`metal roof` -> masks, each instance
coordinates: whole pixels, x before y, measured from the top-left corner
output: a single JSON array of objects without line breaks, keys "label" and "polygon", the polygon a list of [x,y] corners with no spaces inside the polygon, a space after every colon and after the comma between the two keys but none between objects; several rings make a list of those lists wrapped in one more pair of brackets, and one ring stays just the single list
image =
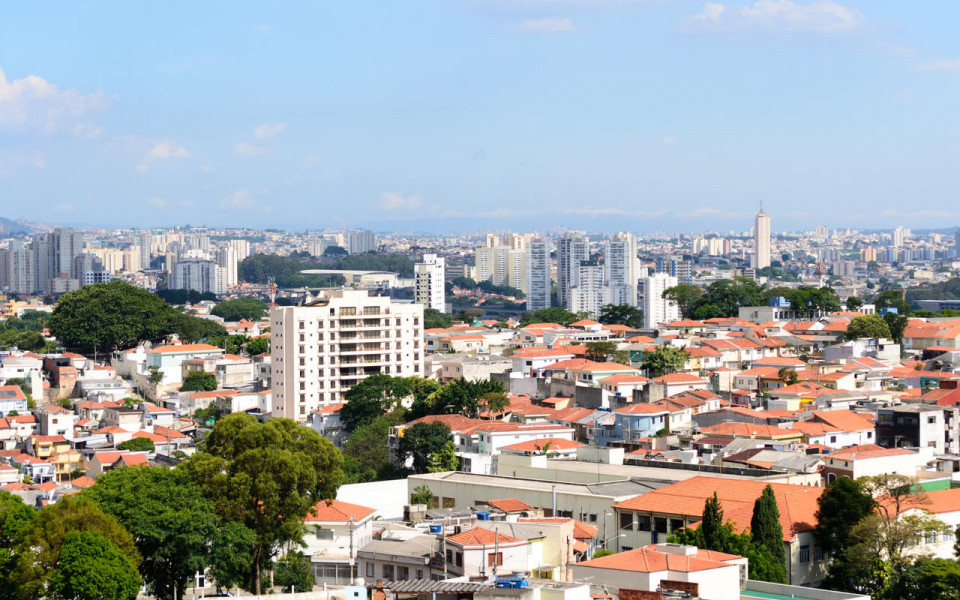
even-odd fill
[{"label": "metal roof", "polygon": [[403,580],[384,583],[382,586],[370,585],[369,588],[382,588],[394,593],[429,593],[433,592],[446,593],[473,593],[492,588],[491,584],[459,581],[415,579],[413,580]]}]

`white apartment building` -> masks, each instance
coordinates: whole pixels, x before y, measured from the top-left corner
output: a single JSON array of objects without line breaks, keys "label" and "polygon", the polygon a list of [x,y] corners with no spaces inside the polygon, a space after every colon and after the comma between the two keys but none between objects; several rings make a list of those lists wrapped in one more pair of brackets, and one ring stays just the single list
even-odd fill
[{"label": "white apartment building", "polygon": [[225,292],[224,269],[211,260],[185,259],[177,262],[172,268],[169,289],[179,289],[194,290],[201,293],[208,292],[221,295]]},{"label": "white apartment building", "polygon": [[677,278],[664,273],[655,273],[643,279],[644,287],[643,317],[645,328],[656,328],[661,323],[667,323],[680,319],[680,312],[677,304],[661,297],[665,290],[678,284]]},{"label": "white apartment building", "polygon": [[526,303],[528,311],[550,308],[551,283],[550,266],[550,251],[547,242],[538,239],[529,243],[527,248],[526,281]]},{"label": "white apartment building", "polygon": [[343,394],[364,377],[375,374],[399,376],[423,376],[424,370],[423,305],[392,302],[389,297],[368,296],[366,291],[341,289],[321,292],[320,296],[301,306],[271,308],[273,416],[306,421],[310,413],[322,406],[343,401]]},{"label": "white apartment building", "polygon": [[234,249],[237,254],[237,260],[241,261],[250,256],[251,250],[250,242],[242,239],[232,239],[227,242],[228,246],[233,249]]},{"label": "white apartment building", "polygon": [[349,254],[361,254],[376,250],[377,246],[376,236],[373,232],[367,231],[351,231],[347,237],[347,249]]},{"label": "white apartment building", "polygon": [[238,276],[238,268],[239,260],[237,252],[235,248],[231,246],[225,246],[217,250],[217,264],[223,269],[224,277],[224,284],[225,288],[230,288],[235,286],[239,283]]},{"label": "white apartment building", "polygon": [[424,254],[423,262],[415,264],[415,302],[427,308],[431,308],[446,313],[445,296],[445,260],[434,254]]},{"label": "white apartment building", "polygon": [[636,240],[632,234],[621,232],[605,243],[604,272],[605,304],[637,306],[638,263]]},{"label": "white apartment building", "polygon": [[598,316],[604,303],[606,289],[604,285],[604,267],[595,262],[581,262],[577,268],[577,284],[570,289],[571,312],[584,312],[593,317]]},{"label": "white apartment building", "polygon": [[572,311],[571,288],[576,287],[580,263],[589,259],[589,248],[587,238],[578,233],[571,232],[557,239],[557,292],[559,305]]}]

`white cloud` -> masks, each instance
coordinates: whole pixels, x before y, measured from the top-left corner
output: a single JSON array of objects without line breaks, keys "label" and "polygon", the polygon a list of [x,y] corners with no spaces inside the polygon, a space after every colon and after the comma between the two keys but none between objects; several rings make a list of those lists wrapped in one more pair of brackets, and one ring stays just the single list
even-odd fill
[{"label": "white cloud", "polygon": [[960,72],[960,58],[956,59],[942,59],[929,61],[918,64],[918,69],[924,71],[949,71]]},{"label": "white cloud", "polygon": [[272,152],[268,148],[247,142],[243,141],[237,143],[234,149],[234,154],[238,156],[250,157],[253,156],[260,156]]},{"label": "white cloud", "polygon": [[414,210],[420,208],[421,201],[418,195],[404,197],[400,193],[388,192],[382,194],[377,204],[382,209],[387,211],[404,210]]},{"label": "white cloud", "polygon": [[556,32],[571,32],[577,29],[570,18],[550,17],[522,21],[515,29],[521,31]]},{"label": "white cloud", "polygon": [[677,140],[676,136],[669,134],[664,136],[664,143],[670,145],[675,144]]},{"label": "white cloud", "polygon": [[254,127],[253,134],[254,139],[260,140],[272,137],[285,131],[288,125],[287,123],[283,122],[284,123],[264,124]]},{"label": "white cloud", "polygon": [[88,122],[84,121],[76,124],[71,131],[75,136],[87,139],[95,139],[103,132],[99,127]]},{"label": "white cloud", "polygon": [[238,190],[229,196],[222,198],[219,202],[219,208],[227,210],[236,210],[241,211],[267,213],[271,212],[270,206],[263,204],[255,198],[247,187]]},{"label": "white cloud", "polygon": [[147,202],[156,209],[161,210],[166,209],[167,205],[166,201],[162,198],[158,197],[150,198]]},{"label": "white cloud", "polygon": [[830,0],[813,0],[806,4],[789,0],[758,0],[752,4],[740,7],[730,7],[720,3],[708,3],[703,10],[687,19],[685,24],[689,29],[734,31],[754,29],[783,32],[830,33],[842,33],[857,30],[867,23],[867,18],[859,11]]},{"label": "white cloud", "polygon": [[321,158],[319,155],[308,155],[304,160],[302,164],[302,168],[309,169],[315,166],[320,162]]},{"label": "white cloud", "polygon": [[141,172],[147,171],[152,162],[174,159],[184,159],[192,157],[192,153],[181,145],[172,142],[162,141],[154,144],[147,152],[143,160],[137,165],[136,169]]},{"label": "white cloud", "polygon": [[[48,134],[72,130],[83,121],[85,116],[105,107],[112,98],[101,90],[85,95],[73,88],[63,90],[39,76],[31,75],[18,79],[8,80],[3,70],[0,68],[0,129],[17,130],[38,130]],[[89,133],[89,128],[81,128],[81,134]]]},{"label": "white cloud", "polygon": [[55,209],[57,212],[68,213],[73,212],[76,208],[73,204],[64,202],[56,205]]}]

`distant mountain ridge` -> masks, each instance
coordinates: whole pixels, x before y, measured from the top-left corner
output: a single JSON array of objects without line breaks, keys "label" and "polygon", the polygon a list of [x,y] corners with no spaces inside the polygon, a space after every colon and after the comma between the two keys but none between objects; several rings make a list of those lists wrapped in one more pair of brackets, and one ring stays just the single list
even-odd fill
[{"label": "distant mountain ridge", "polygon": [[39,230],[40,228],[24,220],[11,220],[4,217],[0,217],[0,233],[9,235],[14,234],[30,234]]}]

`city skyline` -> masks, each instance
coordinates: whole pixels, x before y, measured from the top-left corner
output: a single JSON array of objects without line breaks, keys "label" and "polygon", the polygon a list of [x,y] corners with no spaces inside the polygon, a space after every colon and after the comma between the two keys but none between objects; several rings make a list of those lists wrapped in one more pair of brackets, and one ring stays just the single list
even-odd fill
[{"label": "city skyline", "polygon": [[295,4],[280,14],[215,3],[193,8],[188,20],[157,10],[144,15],[122,4],[62,5],[55,17],[31,5],[10,6],[0,28],[0,181],[7,197],[3,217],[32,219],[40,205],[51,224],[158,227],[188,223],[295,229],[339,226],[439,232],[506,225],[527,230],[561,225],[587,231],[740,229],[762,200],[782,230],[830,227],[921,229],[960,219],[951,205],[956,184],[951,158],[960,148],[950,128],[960,92],[960,46],[951,32],[960,22],[960,7],[946,1],[927,3],[922,12],[894,2],[811,0],[739,1],[721,4],[689,1],[466,0],[369,6]]}]

